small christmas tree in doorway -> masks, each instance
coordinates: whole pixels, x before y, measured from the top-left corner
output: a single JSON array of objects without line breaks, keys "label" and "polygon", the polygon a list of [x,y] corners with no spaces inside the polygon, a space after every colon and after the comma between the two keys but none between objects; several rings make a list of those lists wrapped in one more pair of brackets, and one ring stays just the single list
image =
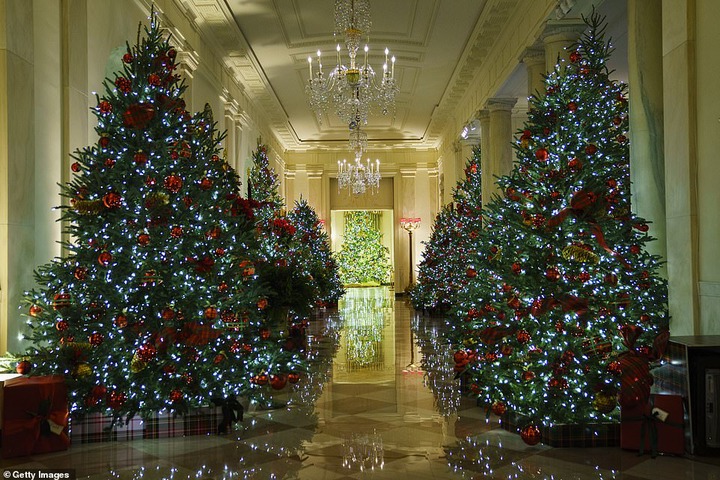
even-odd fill
[{"label": "small christmas tree in doorway", "polygon": [[362,284],[367,285],[378,285],[388,282],[392,267],[389,261],[389,249],[383,244],[380,226],[381,212],[359,211],[349,211],[344,214],[345,225],[342,248],[337,256],[340,278],[344,285]]}]

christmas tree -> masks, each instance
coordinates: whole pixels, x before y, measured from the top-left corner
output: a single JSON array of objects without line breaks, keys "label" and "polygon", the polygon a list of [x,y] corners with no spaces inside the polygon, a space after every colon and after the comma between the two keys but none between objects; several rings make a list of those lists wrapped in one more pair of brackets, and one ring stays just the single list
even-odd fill
[{"label": "christmas tree", "polygon": [[308,255],[302,261],[317,293],[316,303],[321,306],[336,305],[339,298],[345,293],[340,279],[337,264],[331,251],[328,236],[324,229],[323,225],[314,209],[310,206],[306,200],[302,199],[295,202],[295,207],[288,215],[291,222],[297,227],[297,238],[304,247],[303,252]]},{"label": "christmas tree", "polygon": [[257,265],[258,274],[263,284],[270,290],[268,314],[282,316],[289,312],[303,321],[309,316],[311,309],[319,295],[316,284],[312,281],[308,263],[312,255],[309,244],[302,242],[302,233],[298,233],[296,226],[285,210],[285,203],[279,192],[278,176],[269,164],[266,146],[261,144],[253,154],[253,164],[249,176],[249,194],[257,206],[255,210],[257,228],[260,233],[259,261]]},{"label": "christmas tree", "polygon": [[388,281],[391,269],[389,258],[389,249],[383,245],[379,224],[380,213],[367,211],[349,211],[344,214],[345,222],[344,241],[337,257],[341,281],[346,285],[355,284],[381,284]]},{"label": "christmas tree", "polygon": [[627,405],[647,399],[650,384],[649,363],[661,356],[668,334],[666,282],[658,276],[659,258],[648,254],[644,247],[650,239],[648,223],[631,212],[628,155],[628,116],[626,86],[610,79],[606,63],[612,49],[604,39],[604,20],[595,13],[586,21],[589,27],[570,55],[570,64],[557,67],[546,79],[546,95],[530,100],[529,118],[515,145],[518,161],[511,173],[498,181],[504,194],[484,206],[486,231],[478,239],[477,256],[466,265],[477,273],[460,292],[451,325],[465,339],[454,360],[466,370],[472,391],[500,414],[508,410],[529,417],[522,437],[530,443],[537,441],[537,426],[558,423],[581,423],[613,420],[617,415],[616,398]]},{"label": "christmas tree", "polygon": [[210,404],[211,399],[244,395],[253,396],[269,382],[276,388],[305,369],[303,358],[282,348],[283,339],[269,333],[260,315],[268,300],[251,268],[256,240],[252,209],[239,195],[239,178],[219,154],[222,135],[217,135],[210,108],[191,117],[181,97],[185,86],[174,72],[176,55],[154,18],[142,39],[123,56],[123,70],[104,82],[105,91],[94,109],[100,141],[75,153],[72,171],[77,175],[62,188],[71,205],[63,213],[72,242],[66,246],[68,255],[36,270],[37,288],[27,293],[32,346],[28,354],[35,364],[34,374],[65,374],[69,386],[71,410],[76,414],[99,410],[118,418],[150,414],[165,409],[182,413],[192,407]]},{"label": "christmas tree", "polygon": [[453,204],[445,206],[436,217],[429,242],[424,242],[423,260],[419,264],[418,280],[411,292],[411,301],[415,309],[426,309],[436,312],[446,311],[453,303],[456,294],[461,285],[467,283],[467,278],[475,273],[473,268],[468,266],[468,258],[473,254],[481,227],[482,202],[481,189],[480,148],[476,147],[465,168],[465,179],[459,182],[453,193],[453,200],[458,205],[456,209]]}]

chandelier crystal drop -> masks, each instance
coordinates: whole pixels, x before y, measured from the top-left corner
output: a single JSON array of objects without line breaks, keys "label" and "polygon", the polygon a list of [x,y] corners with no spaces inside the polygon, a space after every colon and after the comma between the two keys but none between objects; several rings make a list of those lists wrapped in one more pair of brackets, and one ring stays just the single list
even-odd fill
[{"label": "chandelier crystal drop", "polygon": [[367,124],[368,116],[371,112],[394,115],[395,107],[395,99],[398,89],[394,77],[395,58],[386,47],[382,74],[377,74],[368,61],[369,47],[366,43],[363,49],[364,55],[362,60],[356,57],[363,39],[367,40],[371,26],[368,0],[335,0],[335,37],[343,36],[349,59],[346,65],[341,60],[341,47],[339,42],[336,47],[336,64],[326,75],[323,71],[322,52],[317,50],[317,69],[313,69],[313,56],[308,57],[310,79],[306,88],[310,105],[320,123],[323,115],[333,112],[351,128]]}]

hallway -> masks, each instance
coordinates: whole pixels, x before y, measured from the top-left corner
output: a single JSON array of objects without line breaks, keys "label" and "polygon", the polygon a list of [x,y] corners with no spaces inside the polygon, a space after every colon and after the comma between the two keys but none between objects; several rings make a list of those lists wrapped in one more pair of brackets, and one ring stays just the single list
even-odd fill
[{"label": "hallway", "polygon": [[452,358],[440,339],[438,321],[421,317],[385,287],[350,289],[337,309],[311,321],[308,350],[316,356],[313,371],[289,394],[274,395],[273,404],[287,406],[266,411],[250,405],[243,420],[229,436],[207,436],[75,445],[66,452],[1,461],[3,468],[74,468],[78,479],[291,479],[404,478],[413,479],[495,478],[500,479],[720,479],[720,458],[687,459],[670,457],[652,458],[616,448],[576,449],[555,449],[541,445],[529,447],[517,436],[501,429],[495,416],[486,423],[484,410],[457,394],[452,371]]}]

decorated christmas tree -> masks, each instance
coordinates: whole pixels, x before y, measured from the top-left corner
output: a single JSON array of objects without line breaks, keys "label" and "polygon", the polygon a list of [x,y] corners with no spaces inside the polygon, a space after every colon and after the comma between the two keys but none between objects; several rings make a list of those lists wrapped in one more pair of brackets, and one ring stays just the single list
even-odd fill
[{"label": "decorated christmas tree", "polygon": [[303,251],[307,256],[302,261],[317,293],[316,303],[321,306],[336,305],[339,298],[345,293],[340,280],[338,268],[330,247],[328,235],[325,231],[322,223],[314,209],[310,206],[306,200],[302,199],[295,202],[295,207],[288,215],[289,219],[296,227],[297,240],[304,246]]},{"label": "decorated christmas tree", "polygon": [[270,290],[268,315],[280,317],[290,313],[304,321],[308,317],[318,295],[317,287],[312,280],[307,261],[312,257],[309,245],[302,242],[296,226],[285,210],[285,203],[279,192],[278,176],[269,164],[266,146],[261,144],[253,154],[253,163],[248,180],[249,184],[249,195],[255,205],[256,225],[260,235],[259,261],[256,266],[261,282]]},{"label": "decorated christmas tree", "polygon": [[76,414],[99,410],[117,418],[149,414],[166,409],[181,413],[216,399],[242,395],[253,396],[269,382],[277,389],[306,369],[301,356],[283,349],[284,339],[268,330],[260,315],[268,300],[251,267],[257,246],[252,208],[239,195],[239,179],[220,154],[220,142],[210,110],[190,116],[181,97],[185,87],[176,74],[176,54],[154,19],[142,38],[123,55],[123,70],[104,82],[105,90],[93,111],[97,118],[98,142],[74,153],[73,179],[62,188],[71,205],[63,213],[72,243],[66,245],[67,255],[36,270],[37,288],[27,293],[32,346],[27,354],[34,364],[33,374],[64,374],[69,387],[71,410]]},{"label": "decorated christmas tree", "polygon": [[377,285],[388,281],[391,269],[389,258],[389,250],[382,242],[382,235],[379,224],[380,214],[376,212],[364,211],[347,211],[344,216],[345,221],[344,240],[340,251],[337,256],[340,278],[344,285],[357,284],[372,284]]},{"label": "decorated christmas tree", "polygon": [[422,260],[419,265],[418,281],[411,291],[411,301],[415,309],[427,309],[434,312],[446,311],[453,303],[456,294],[461,285],[467,283],[467,278],[473,274],[475,270],[467,266],[470,255],[474,253],[482,222],[481,172],[480,167],[480,147],[475,147],[465,169],[465,179],[459,182],[453,193],[453,199],[457,207],[453,204],[445,206],[438,214],[433,225],[430,240],[426,242]]},{"label": "decorated christmas tree", "polygon": [[617,419],[616,399],[626,406],[648,398],[650,385],[649,364],[661,356],[668,333],[666,282],[658,276],[659,259],[646,252],[649,224],[631,212],[628,155],[628,116],[626,86],[610,79],[607,63],[611,50],[604,38],[604,20],[594,13],[588,20],[588,29],[570,55],[570,64],[559,66],[546,78],[546,95],[530,100],[529,118],[515,145],[518,161],[510,174],[498,180],[504,195],[484,205],[486,231],[478,238],[477,255],[466,266],[476,270],[460,293],[451,326],[466,339],[454,356],[457,364],[465,367],[472,391],[498,414],[510,411],[529,418],[521,434],[528,443],[538,442],[538,427],[561,423],[585,423]]}]

